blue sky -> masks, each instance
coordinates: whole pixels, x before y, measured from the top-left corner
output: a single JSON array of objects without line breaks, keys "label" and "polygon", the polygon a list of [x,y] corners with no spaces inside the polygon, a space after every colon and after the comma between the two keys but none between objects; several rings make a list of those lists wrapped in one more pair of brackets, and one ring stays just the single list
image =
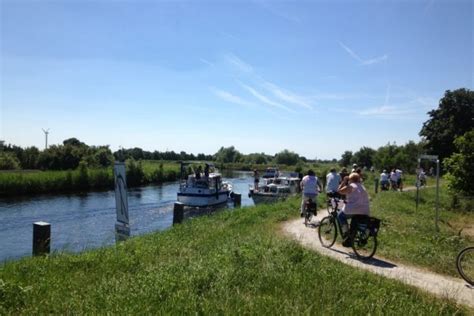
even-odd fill
[{"label": "blue sky", "polygon": [[410,140],[419,141],[418,133],[430,110],[436,108],[446,89],[473,88],[473,1],[232,1],[15,1],[1,0],[1,76],[0,139],[22,146],[44,147],[43,128],[50,128],[49,144],[57,144],[70,137],[76,137],[90,145],[110,145],[113,150],[137,146],[147,150],[170,150],[212,154],[222,146],[234,146],[243,153],[262,152],[273,154],[286,148],[308,158],[338,159],[345,150],[357,151],[362,146],[377,148],[389,142],[403,144]]}]

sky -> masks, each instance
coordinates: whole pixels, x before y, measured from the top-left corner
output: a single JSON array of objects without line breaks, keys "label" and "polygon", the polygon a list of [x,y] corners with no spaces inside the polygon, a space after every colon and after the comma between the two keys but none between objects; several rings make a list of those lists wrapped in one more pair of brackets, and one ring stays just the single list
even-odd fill
[{"label": "sky", "polygon": [[419,132],[430,110],[436,109],[445,91],[461,88],[473,89],[474,76],[473,1],[450,0],[388,1],[153,1],[58,0],[52,1],[0,0],[0,140],[16,145],[44,148],[45,136],[42,129],[49,129],[48,144],[60,144],[64,139],[75,137],[90,145],[110,145],[111,149],[138,147],[148,150],[214,154],[222,147],[233,146],[244,154],[263,152],[271,155],[286,149],[311,159],[339,159],[345,150],[357,151],[364,146],[376,149],[390,142],[402,145],[410,141],[420,141]]}]

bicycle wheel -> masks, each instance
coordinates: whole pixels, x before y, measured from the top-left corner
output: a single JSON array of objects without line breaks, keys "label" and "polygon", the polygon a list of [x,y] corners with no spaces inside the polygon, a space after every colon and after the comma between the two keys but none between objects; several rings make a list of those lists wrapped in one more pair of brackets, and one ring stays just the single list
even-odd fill
[{"label": "bicycle wheel", "polygon": [[377,241],[376,236],[370,236],[366,230],[358,230],[353,234],[352,241],[352,248],[357,257],[361,259],[367,259],[371,258],[375,254],[377,246]]},{"label": "bicycle wheel", "polygon": [[468,247],[464,249],[459,253],[457,257],[456,262],[457,269],[462,278],[471,285],[474,285],[474,246],[472,247]]},{"label": "bicycle wheel", "polygon": [[328,216],[324,218],[323,218],[320,223],[318,229],[318,236],[322,246],[329,248],[330,247],[335,243],[337,236],[337,227],[335,221],[335,220],[332,216]]}]

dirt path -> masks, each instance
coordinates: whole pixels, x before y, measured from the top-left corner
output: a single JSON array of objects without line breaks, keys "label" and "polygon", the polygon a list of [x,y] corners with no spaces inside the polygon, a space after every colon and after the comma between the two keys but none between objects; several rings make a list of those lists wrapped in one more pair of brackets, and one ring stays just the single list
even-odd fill
[{"label": "dirt path", "polygon": [[[288,236],[298,241],[303,245],[320,253],[338,260],[346,264],[394,279],[399,280],[409,285],[414,286],[443,298],[447,298],[452,299],[457,302],[474,308],[474,287],[469,286],[464,280],[436,274],[431,272],[424,271],[418,268],[392,262],[384,259],[376,258],[366,261],[361,261],[357,259],[353,253],[351,248],[345,248],[338,244],[329,249],[321,246],[318,237],[316,225],[304,226],[302,217],[284,223],[283,228],[283,232]],[[324,211],[319,213],[317,218],[313,219],[313,223],[317,224],[321,218],[327,215]]]}]

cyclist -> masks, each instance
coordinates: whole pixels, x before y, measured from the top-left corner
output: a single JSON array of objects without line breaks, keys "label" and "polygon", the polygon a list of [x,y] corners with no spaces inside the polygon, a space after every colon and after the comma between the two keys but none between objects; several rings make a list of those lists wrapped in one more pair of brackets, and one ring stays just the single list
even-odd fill
[{"label": "cyclist", "polygon": [[368,193],[360,181],[360,175],[357,173],[352,173],[347,177],[346,177],[339,187],[338,192],[340,194],[346,195],[346,202],[342,211],[338,212],[338,219],[341,225],[344,240],[343,242],[343,246],[351,246],[349,236],[349,228],[347,219],[351,218],[355,215],[365,215],[370,216],[370,210]]},{"label": "cyclist", "polygon": [[388,175],[386,170],[384,169],[382,173],[380,175],[380,180],[381,190],[388,190],[389,188],[389,175]]},{"label": "cyclist", "polygon": [[326,176],[326,193],[328,198],[335,197],[340,197],[339,193],[337,193],[339,185],[341,181],[341,179],[340,175],[336,172],[336,168],[332,168],[328,174]]},{"label": "cyclist", "polygon": [[322,191],[322,188],[318,178],[315,175],[314,171],[310,169],[305,177],[304,176],[300,183],[300,187],[302,191],[302,198],[300,215],[304,217],[306,201],[310,199],[316,202],[318,193]]}]

